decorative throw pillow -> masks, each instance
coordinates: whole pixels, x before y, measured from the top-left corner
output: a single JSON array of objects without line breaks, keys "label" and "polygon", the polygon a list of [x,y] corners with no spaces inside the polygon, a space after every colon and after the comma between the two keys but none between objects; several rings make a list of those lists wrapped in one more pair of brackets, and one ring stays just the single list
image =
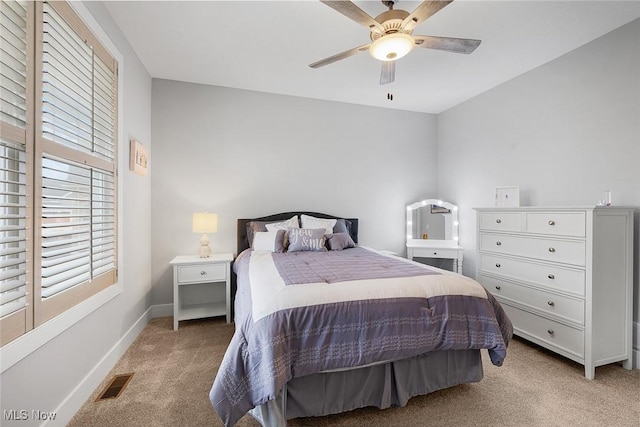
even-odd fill
[{"label": "decorative throw pillow", "polygon": [[332,233],[335,225],[336,225],[337,219],[326,219],[313,217],[308,215],[302,214],[301,217],[301,222],[302,228],[311,229],[324,228],[326,233]]},{"label": "decorative throw pillow", "polygon": [[286,230],[290,228],[299,228],[298,218],[295,214],[293,217],[287,220],[279,222],[273,222],[266,224],[267,231]]},{"label": "decorative throw pillow", "polygon": [[296,216],[295,216],[287,220],[281,222],[265,221],[251,221],[247,223],[246,228],[247,239],[250,247],[253,248],[253,242],[255,233],[259,232],[274,231],[281,229],[285,230],[290,227],[299,228],[298,220]]},{"label": "decorative throw pillow", "polygon": [[330,250],[334,251],[337,250],[341,250],[349,248],[353,248],[357,246],[356,245],[348,233],[335,233],[331,234],[327,234],[326,236]]},{"label": "decorative throw pillow", "polygon": [[288,252],[305,251],[320,251],[318,252],[326,251],[325,244],[326,241],[325,236],[325,228],[314,229],[296,228],[292,228],[287,231],[288,241]]},{"label": "decorative throw pillow", "polygon": [[333,228],[333,233],[346,233],[351,234],[351,221],[349,221],[345,219],[338,219],[335,224]]},{"label": "decorative throw pillow", "polygon": [[267,251],[281,253],[285,251],[285,244],[284,246],[286,230],[276,230],[278,231],[264,232],[256,232],[254,236],[252,249],[256,251]]}]

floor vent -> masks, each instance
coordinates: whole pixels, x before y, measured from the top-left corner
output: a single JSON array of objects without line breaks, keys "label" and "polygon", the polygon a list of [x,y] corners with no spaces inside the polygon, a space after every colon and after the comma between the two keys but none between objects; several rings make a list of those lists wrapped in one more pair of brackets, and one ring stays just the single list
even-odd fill
[{"label": "floor vent", "polygon": [[129,373],[115,376],[109,383],[104,390],[99,396],[96,400],[97,401],[108,399],[114,399],[120,396],[124,389],[131,379],[134,373]]}]

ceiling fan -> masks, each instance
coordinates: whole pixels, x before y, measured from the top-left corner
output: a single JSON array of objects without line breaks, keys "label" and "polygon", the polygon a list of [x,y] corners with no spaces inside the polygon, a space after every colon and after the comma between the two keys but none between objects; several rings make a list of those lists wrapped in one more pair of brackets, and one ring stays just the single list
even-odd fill
[{"label": "ceiling fan", "polygon": [[394,9],[394,5],[399,0],[381,0],[389,9],[374,18],[369,15],[351,1],[329,1],[321,0],[321,2],[341,13],[347,17],[369,29],[371,42],[310,64],[310,68],[318,68],[368,50],[372,56],[382,62],[382,67],[380,81],[381,86],[395,81],[395,61],[406,55],[415,47],[442,50],[457,53],[470,54],[481,44],[480,40],[418,35],[413,35],[413,31],[416,26],[433,15],[454,0],[428,0],[423,2],[411,13],[398,9]]}]

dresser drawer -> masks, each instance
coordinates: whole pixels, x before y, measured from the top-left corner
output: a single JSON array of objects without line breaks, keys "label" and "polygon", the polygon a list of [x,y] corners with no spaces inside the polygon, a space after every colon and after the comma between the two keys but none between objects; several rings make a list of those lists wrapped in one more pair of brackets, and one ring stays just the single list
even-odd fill
[{"label": "dresser drawer", "polygon": [[557,316],[569,321],[584,325],[584,300],[579,298],[573,298],[522,285],[509,281],[484,275],[480,275],[479,282],[500,300],[507,299],[520,304],[525,305],[550,315]]},{"label": "dresser drawer", "polygon": [[548,212],[537,212],[533,213],[526,213],[526,225],[525,230],[530,233],[553,235],[562,236],[585,237],[586,233],[586,216],[584,212],[572,212],[568,213]]},{"label": "dresser drawer", "polygon": [[178,271],[178,283],[188,282],[190,283],[197,282],[205,282],[226,281],[226,264],[207,264],[205,265],[197,265],[179,266]]},{"label": "dresser drawer", "polygon": [[505,311],[512,322],[516,334],[529,338],[536,339],[547,345],[572,354],[580,358],[584,358],[584,331],[580,329],[576,329],[568,326],[528,312],[509,305],[503,302],[502,306]]},{"label": "dresser drawer", "polygon": [[479,214],[479,226],[481,230],[504,231],[522,231],[522,215],[518,212],[484,212]]},{"label": "dresser drawer", "polygon": [[502,257],[498,255],[480,254],[479,264],[481,272],[486,272],[509,277],[517,280],[531,283],[543,286],[553,291],[561,291],[574,294],[580,296],[584,296],[585,292],[585,270],[567,268],[539,263],[531,262],[524,260]]},{"label": "dresser drawer", "polygon": [[518,236],[493,234],[489,233],[482,233],[480,237],[480,250],[522,256],[549,261],[585,266],[585,241],[580,241],[560,240]]}]

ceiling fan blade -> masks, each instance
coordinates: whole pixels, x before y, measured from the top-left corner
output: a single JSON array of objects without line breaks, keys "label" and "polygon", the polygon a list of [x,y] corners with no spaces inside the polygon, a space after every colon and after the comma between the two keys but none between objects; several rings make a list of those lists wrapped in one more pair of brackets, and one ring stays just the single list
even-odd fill
[{"label": "ceiling fan blade", "polygon": [[412,30],[417,25],[430,17],[453,1],[453,0],[427,0],[422,3],[411,13],[403,20],[401,27],[405,30]]},{"label": "ceiling fan blade", "polygon": [[321,0],[321,2],[346,16],[356,22],[372,30],[377,29],[379,33],[384,33],[384,27],[356,5],[350,1],[329,1]]},{"label": "ceiling fan blade", "polygon": [[318,68],[338,61],[357,54],[357,53],[364,52],[368,50],[371,44],[366,44],[337,54],[332,56],[313,63],[308,66],[314,68]]},{"label": "ceiling fan blade", "polygon": [[473,52],[480,44],[481,40],[444,37],[429,36],[417,35],[418,36],[413,36],[417,47],[447,51],[456,53],[469,54]]},{"label": "ceiling fan blade", "polygon": [[383,85],[391,83],[395,81],[395,61],[383,61],[382,64],[380,80],[380,85]]}]

